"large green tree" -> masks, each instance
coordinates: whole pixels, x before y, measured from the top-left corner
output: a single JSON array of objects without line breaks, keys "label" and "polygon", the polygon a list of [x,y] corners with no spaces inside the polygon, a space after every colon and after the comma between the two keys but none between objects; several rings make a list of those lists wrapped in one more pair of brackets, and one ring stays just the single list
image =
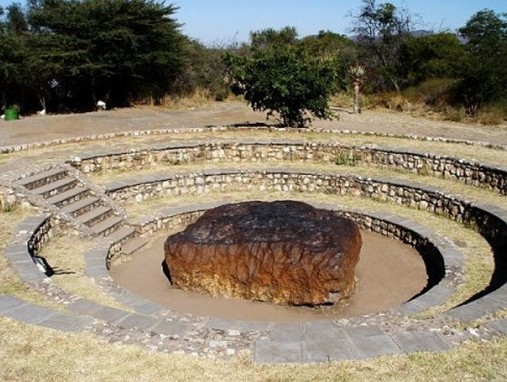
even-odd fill
[{"label": "large green tree", "polygon": [[242,94],[255,111],[267,111],[268,118],[272,116],[278,117],[284,126],[297,127],[304,127],[311,121],[312,117],[324,119],[331,118],[332,114],[329,108],[328,101],[336,87],[336,66],[333,60],[311,55],[298,41],[294,28],[285,28],[278,33],[270,29],[252,34],[252,46],[250,54],[242,56],[234,55],[227,56],[232,67],[232,74],[237,92]]},{"label": "large green tree", "polygon": [[42,75],[45,82],[56,84],[68,96],[67,103],[76,102],[88,108],[100,98],[107,98],[111,105],[126,105],[131,100],[142,95],[149,94],[157,100],[169,89],[181,66],[181,48],[182,38],[178,30],[179,26],[173,17],[176,10],[174,6],[147,0],[46,0],[34,4],[29,13],[29,20],[36,34],[35,40],[40,49],[36,49],[35,60],[45,61],[47,66]]},{"label": "large green tree", "polygon": [[467,54],[461,72],[462,79],[460,90],[466,108],[469,114],[475,114],[484,103],[496,102],[500,101],[507,102],[507,13],[497,14],[493,10],[485,9],[473,15],[459,32],[466,40],[466,50]]},{"label": "large green tree", "polygon": [[25,10],[18,3],[7,7],[5,16],[0,18],[0,81],[2,97],[7,102],[29,103],[27,97],[40,98],[43,107],[48,107],[49,111],[76,110],[89,110],[95,107],[97,100],[106,100],[109,106],[124,106],[137,99],[151,97],[156,101],[172,89],[175,80],[181,70],[183,38],[173,14],[178,10],[175,6],[152,0],[29,0]]},{"label": "large green tree", "polygon": [[31,93],[30,88],[31,86],[27,77],[28,73],[26,65],[26,60],[30,52],[27,46],[27,41],[29,37],[28,30],[28,25],[22,8],[20,4],[16,3],[9,6],[4,10],[0,8],[0,109],[10,106],[22,104],[26,99],[27,94]]}]

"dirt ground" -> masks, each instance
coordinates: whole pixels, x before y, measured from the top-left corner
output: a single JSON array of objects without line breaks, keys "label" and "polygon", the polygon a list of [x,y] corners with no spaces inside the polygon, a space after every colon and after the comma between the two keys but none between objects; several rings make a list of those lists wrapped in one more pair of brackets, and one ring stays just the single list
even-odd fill
[{"label": "dirt ground", "polygon": [[[171,110],[153,107],[139,107],[106,111],[63,115],[30,116],[16,121],[0,121],[0,146],[4,146],[62,138],[120,131],[200,127],[212,125],[217,126],[248,123],[266,123],[266,113],[253,112],[246,104],[238,102],[226,102],[181,110]],[[413,117],[406,113],[383,111],[366,111],[359,115],[353,115],[347,110],[340,109],[336,111],[340,119],[331,121],[316,120],[312,125],[313,128],[322,128],[344,130],[371,131],[411,134],[491,142],[507,146],[507,123],[497,126],[488,126],[441,121],[419,117]]]},{"label": "dirt ground", "polygon": [[164,257],[163,245],[167,235],[160,235],[152,240],[149,246],[136,254],[130,261],[113,266],[110,271],[114,280],[125,288],[136,294],[177,311],[200,315],[234,319],[260,321],[281,321],[285,322],[321,319],[325,317],[341,318],[350,317],[381,311],[405,302],[417,294],[426,286],[427,278],[424,263],[419,255],[414,249],[395,240],[374,233],[362,231],[363,244],[359,262],[356,268],[357,285],[354,293],[350,299],[336,307],[330,307],[319,310],[303,307],[276,306],[268,303],[252,302],[238,299],[213,297],[183,291],[171,287],[161,270],[161,263]]}]

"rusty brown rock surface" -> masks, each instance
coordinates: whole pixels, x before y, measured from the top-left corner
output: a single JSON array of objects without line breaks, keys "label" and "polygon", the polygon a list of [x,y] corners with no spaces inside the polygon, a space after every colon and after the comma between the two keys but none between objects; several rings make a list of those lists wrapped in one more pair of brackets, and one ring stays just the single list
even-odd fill
[{"label": "rusty brown rock surface", "polygon": [[315,208],[307,204],[293,201],[258,202],[253,201],[225,205],[206,211],[195,223],[190,225],[183,231],[168,237],[165,243],[165,261],[173,285],[182,289],[217,295],[292,305],[314,305],[332,303],[351,295],[355,286],[354,270],[359,258],[362,241],[358,226],[351,220],[336,216],[333,212]]}]

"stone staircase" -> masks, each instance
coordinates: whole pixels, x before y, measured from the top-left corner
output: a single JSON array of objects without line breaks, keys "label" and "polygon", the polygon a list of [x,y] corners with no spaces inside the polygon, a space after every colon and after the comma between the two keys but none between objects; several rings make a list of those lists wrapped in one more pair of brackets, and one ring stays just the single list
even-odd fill
[{"label": "stone staircase", "polygon": [[83,177],[78,170],[69,165],[64,164],[54,166],[16,180],[12,184],[30,203],[53,215],[59,219],[68,223],[75,229],[89,237],[102,237],[112,244],[121,244],[121,254],[129,255],[139,249],[146,244],[146,240],[137,238],[136,228],[128,223],[124,211],[112,200],[106,195],[104,191]]}]

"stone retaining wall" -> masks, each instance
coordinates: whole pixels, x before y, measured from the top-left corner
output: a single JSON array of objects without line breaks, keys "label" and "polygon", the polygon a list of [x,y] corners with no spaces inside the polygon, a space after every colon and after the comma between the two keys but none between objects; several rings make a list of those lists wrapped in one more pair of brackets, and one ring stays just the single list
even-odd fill
[{"label": "stone retaining wall", "polygon": [[243,171],[217,171],[217,172],[152,175],[144,179],[132,180],[130,184],[126,181],[121,184],[111,185],[107,191],[112,198],[119,201],[134,200],[140,201],[155,197],[188,194],[198,195],[213,192],[241,190],[300,192],[318,192],[328,194],[350,195],[364,197],[406,205],[410,207],[428,211],[477,228],[492,247],[495,257],[495,272],[491,284],[493,290],[507,282],[507,212],[497,207],[478,205],[457,198],[433,187],[412,183],[401,183],[387,179],[373,179],[350,175],[315,173],[303,173],[287,170],[274,170],[253,172]]},{"label": "stone retaining wall", "polygon": [[[231,130],[250,130],[275,131],[283,131],[288,129],[266,127],[236,126],[232,127],[224,126],[210,126],[212,127],[194,128],[179,128],[146,130],[128,131],[117,132],[62,138],[46,141],[4,146],[0,147],[0,154],[7,154],[15,152],[37,149],[61,145],[99,141],[121,138],[144,136],[171,135],[183,133],[191,133],[196,134],[206,132],[217,132]],[[293,132],[298,134],[313,133],[328,134],[332,137],[340,134],[378,137],[436,142],[459,144],[483,147],[500,150],[507,150],[507,146],[494,144],[490,142],[459,139],[440,137],[425,136],[413,134],[393,133],[369,131],[343,130],[329,129],[297,129]]]},{"label": "stone retaining wall", "polygon": [[33,256],[37,255],[46,242],[53,237],[53,229],[55,226],[54,222],[52,218],[48,218],[43,220],[39,226],[35,228],[33,232],[30,236],[27,242],[27,246],[29,253]]},{"label": "stone retaining wall", "polygon": [[107,153],[74,159],[69,163],[84,173],[104,172],[127,169],[132,170],[141,170],[156,164],[172,164],[197,163],[225,161],[239,162],[243,161],[254,162],[264,162],[294,161],[302,163],[316,161],[352,166],[359,164],[375,165],[423,174],[453,179],[474,186],[484,186],[503,194],[507,194],[507,169],[499,166],[483,164],[477,162],[432,154],[366,147],[358,147],[336,143],[270,142],[248,142],[244,143],[179,144],[154,146],[148,149],[125,152]]}]

